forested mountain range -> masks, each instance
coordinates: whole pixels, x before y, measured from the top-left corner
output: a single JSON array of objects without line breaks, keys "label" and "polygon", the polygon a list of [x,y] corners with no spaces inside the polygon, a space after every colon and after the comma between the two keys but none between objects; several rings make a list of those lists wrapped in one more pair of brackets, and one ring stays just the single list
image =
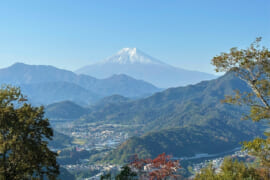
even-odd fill
[{"label": "forested mountain range", "polygon": [[51,120],[51,121],[58,120],[65,122],[70,121],[77,120],[82,117],[87,115],[94,111],[100,109],[98,108],[103,108],[107,106],[117,105],[121,103],[124,103],[133,101],[134,100],[120,95],[111,95],[113,96],[109,96],[102,98],[103,99],[97,101],[95,104],[88,106],[85,107],[72,101],[62,101],[50,104],[46,106],[45,107],[45,116]]},{"label": "forested mountain range", "polygon": [[89,122],[112,123],[131,125],[138,125],[140,131],[144,133],[141,137],[133,137],[119,147],[102,160],[108,161],[119,162],[127,160],[128,156],[136,153],[144,156],[148,155],[152,157],[163,152],[169,153],[175,156],[191,156],[197,153],[217,153],[235,148],[240,146],[239,141],[247,140],[261,134],[261,130],[262,126],[257,123],[241,120],[242,115],[248,112],[247,107],[240,107],[221,103],[221,101],[226,95],[233,94],[235,88],[244,91],[251,91],[243,81],[235,77],[231,72],[215,80],[201,82],[201,83],[184,87],[171,88],[143,99],[102,106],[96,109],[92,109],[91,113],[80,118],[79,123]]},{"label": "forested mountain range", "polygon": [[190,126],[171,128],[147,133],[139,137],[134,136],[129,139],[107,155],[101,160],[108,162],[119,164],[123,163],[123,164],[127,163],[133,155],[137,154],[141,158],[153,158],[165,152],[165,153],[174,157],[191,157],[197,154],[214,154],[229,151],[233,149],[241,146],[240,142],[244,140],[248,140],[254,137],[254,132],[250,133],[240,131],[236,128],[226,126],[223,128],[219,128],[212,126],[198,126],[194,125]]},{"label": "forested mountain range", "polygon": [[240,89],[245,91],[249,91],[249,89],[243,81],[235,77],[231,72],[217,79],[209,81],[204,81],[195,85],[190,85],[185,87],[171,88],[153,95],[149,97],[137,100],[120,103],[107,106],[102,106],[97,110],[92,112],[83,118],[81,121],[88,122],[105,122],[125,124],[142,124],[145,131],[164,128],[189,125],[190,124],[204,124],[213,123],[211,124],[220,123],[228,124],[235,123],[241,123],[241,121],[236,121],[242,114],[238,107],[232,106],[227,104],[223,104],[220,102],[225,96],[233,93],[235,89]]}]

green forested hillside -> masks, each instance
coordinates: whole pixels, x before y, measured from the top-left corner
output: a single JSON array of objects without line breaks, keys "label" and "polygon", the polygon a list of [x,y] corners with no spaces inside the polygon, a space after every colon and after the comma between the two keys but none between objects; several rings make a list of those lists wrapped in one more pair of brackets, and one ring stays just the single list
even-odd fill
[{"label": "green forested hillside", "polygon": [[113,95],[111,96],[105,97],[100,100],[95,104],[92,106],[91,107],[91,111],[93,111],[105,108],[106,107],[112,107],[113,105],[117,105],[129,102],[131,101],[131,99],[120,95]]},{"label": "green forested hillside", "polygon": [[61,180],[75,180],[76,179],[75,176],[70,173],[64,168],[60,167],[60,174],[58,178]]},{"label": "green forested hillside", "polygon": [[236,128],[232,129],[226,129],[226,126],[224,129],[207,126],[194,126],[192,127],[173,128],[149,133],[140,137],[133,137],[121,145],[106,156],[103,160],[115,163],[125,163],[129,160],[132,155],[136,154],[143,158],[153,158],[162,153],[165,152],[176,157],[180,157],[193,156],[200,153],[208,153],[210,154],[223,152],[240,146],[239,142],[244,139],[248,140],[248,139],[253,137],[253,134],[248,135],[237,130]]},{"label": "green forested hillside", "polygon": [[144,99],[101,107],[93,111],[88,115],[81,119],[81,121],[88,122],[99,122],[138,125],[146,134],[140,137],[135,137],[131,138],[105,157],[104,161],[123,162],[129,156],[133,154],[138,154],[144,156],[154,157],[159,154],[165,152],[174,156],[192,156],[197,153],[219,153],[240,146],[240,141],[247,140],[257,135],[261,135],[261,126],[250,121],[245,121],[241,120],[242,114],[248,110],[245,106],[241,108],[226,104],[222,104],[221,101],[225,95],[232,94],[235,87],[245,91],[249,91],[245,83],[238,79],[231,73],[229,73],[215,80],[202,82],[198,84],[185,87],[173,88],[157,93],[150,97]]},{"label": "green forested hillside", "polygon": [[187,125],[210,125],[218,127],[231,126],[246,130],[250,128],[249,123],[251,122],[244,123],[239,120],[243,112],[240,111],[238,107],[237,108],[220,102],[226,94],[232,94],[235,87],[246,90],[248,89],[244,82],[234,77],[233,74],[228,74],[215,80],[202,82],[198,84],[189,86],[169,89],[144,99],[105,106],[99,108],[87,115],[83,117],[81,121],[88,122],[104,122],[126,124],[137,124],[142,125],[145,132],[152,130],[156,130],[173,127],[181,127]]},{"label": "green forested hillside", "polygon": [[67,146],[72,144],[73,138],[72,138],[68,136],[63,134],[56,131],[54,131],[54,135],[52,141],[49,141],[49,146],[53,148],[60,149],[58,148],[63,148]]},{"label": "green forested hillside", "polygon": [[72,120],[80,118],[83,115],[89,113],[89,109],[87,109],[74,103],[70,101],[61,101],[63,102],[54,103],[49,105],[45,108],[46,114],[45,114],[48,118],[53,119],[70,119]]},{"label": "green forested hillside", "polygon": [[119,95],[113,95],[111,96],[105,97],[99,101],[98,101],[96,105],[95,103],[95,107],[97,104],[99,107],[103,105],[104,104],[114,104],[128,102],[130,101],[130,99],[126,97]]}]

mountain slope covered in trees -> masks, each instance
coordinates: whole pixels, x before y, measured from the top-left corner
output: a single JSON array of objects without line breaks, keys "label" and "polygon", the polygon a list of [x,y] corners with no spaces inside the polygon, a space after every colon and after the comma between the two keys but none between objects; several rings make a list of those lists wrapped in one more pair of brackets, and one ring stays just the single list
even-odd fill
[{"label": "mountain slope covered in trees", "polygon": [[50,119],[67,119],[74,120],[79,118],[83,115],[89,113],[89,109],[85,108],[70,101],[61,101],[63,102],[54,103],[47,106],[46,105],[45,112],[46,112],[45,115]]},{"label": "mountain slope covered in trees", "polygon": [[245,129],[246,124],[238,120],[242,113],[238,108],[226,104],[222,104],[220,101],[224,98],[225,95],[233,93],[235,88],[249,90],[245,83],[235,77],[230,73],[224,76],[214,80],[201,82],[199,84],[176,88],[171,88],[159,93],[157,93],[147,98],[112,105],[102,106],[89,114],[83,117],[81,121],[86,122],[105,122],[125,124],[136,124],[143,125],[143,130],[146,131],[172,127],[179,127],[192,124],[199,125],[205,125],[210,124],[215,125],[233,125],[233,126]]},{"label": "mountain slope covered in trees", "polygon": [[137,125],[138,128],[133,131],[140,130],[144,135],[130,139],[108,155],[104,160],[118,162],[123,162],[129,156],[136,153],[140,155],[154,157],[158,154],[165,152],[177,156],[192,156],[197,153],[219,153],[240,146],[239,142],[250,139],[258,135],[262,135],[262,126],[257,123],[241,120],[243,113],[248,111],[247,107],[236,107],[231,105],[220,103],[225,95],[234,93],[235,88],[247,91],[251,91],[242,80],[235,77],[231,72],[215,80],[201,82],[199,84],[176,88],[172,88],[143,99],[104,106],[91,111],[91,113],[81,118],[79,122],[95,122],[124,124],[132,126]]},{"label": "mountain slope covered in trees", "polygon": [[240,141],[244,140],[248,140],[252,138],[254,134],[250,133],[249,135],[240,131],[236,128],[228,129],[228,127],[223,128],[225,129],[208,126],[188,126],[184,127],[172,128],[148,133],[140,137],[132,137],[122,144],[116,149],[111,152],[103,158],[103,161],[115,163],[127,163],[133,155],[137,154],[140,158],[152,158],[156,156],[165,152],[166,154],[173,155],[173,157],[189,157],[194,156],[202,153],[213,154],[228,151],[240,146]]}]

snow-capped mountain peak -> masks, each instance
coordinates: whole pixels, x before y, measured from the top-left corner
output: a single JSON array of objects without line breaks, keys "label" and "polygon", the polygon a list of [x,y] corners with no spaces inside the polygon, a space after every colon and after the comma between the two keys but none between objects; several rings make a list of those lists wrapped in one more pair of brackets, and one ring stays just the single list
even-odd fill
[{"label": "snow-capped mountain peak", "polygon": [[124,54],[129,54],[127,55],[132,56],[136,55],[137,49],[138,48],[124,48],[120,50],[117,54],[121,54],[119,55]]},{"label": "snow-capped mountain peak", "polygon": [[87,74],[93,76],[97,78],[107,78],[115,74],[125,74],[134,78],[146,81],[151,83],[158,87],[165,88],[181,86],[191,84],[197,83],[201,81],[215,78],[215,76],[210,74],[187,70],[175,67],[168,64],[162,62],[150,56],[136,48],[123,48],[112,56],[104,60],[94,64],[86,66],[81,68],[76,71],[79,74]]},{"label": "snow-capped mountain peak", "polygon": [[138,64],[136,63],[143,64],[163,64],[163,63],[148,55],[136,48],[123,48],[114,55],[108,58],[101,62],[102,64],[107,63],[125,64]]}]

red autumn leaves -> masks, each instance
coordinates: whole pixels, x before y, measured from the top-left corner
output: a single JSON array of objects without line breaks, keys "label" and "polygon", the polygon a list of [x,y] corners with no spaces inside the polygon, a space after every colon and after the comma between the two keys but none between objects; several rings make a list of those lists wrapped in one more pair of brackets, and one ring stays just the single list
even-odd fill
[{"label": "red autumn leaves", "polygon": [[171,156],[169,156],[164,153],[159,155],[154,159],[139,159],[137,155],[134,156],[132,162],[128,165],[132,168],[137,171],[137,172],[141,179],[160,180],[166,177],[174,177],[175,179],[180,176],[176,174],[177,170],[181,168],[179,161],[180,160],[171,160]]}]

